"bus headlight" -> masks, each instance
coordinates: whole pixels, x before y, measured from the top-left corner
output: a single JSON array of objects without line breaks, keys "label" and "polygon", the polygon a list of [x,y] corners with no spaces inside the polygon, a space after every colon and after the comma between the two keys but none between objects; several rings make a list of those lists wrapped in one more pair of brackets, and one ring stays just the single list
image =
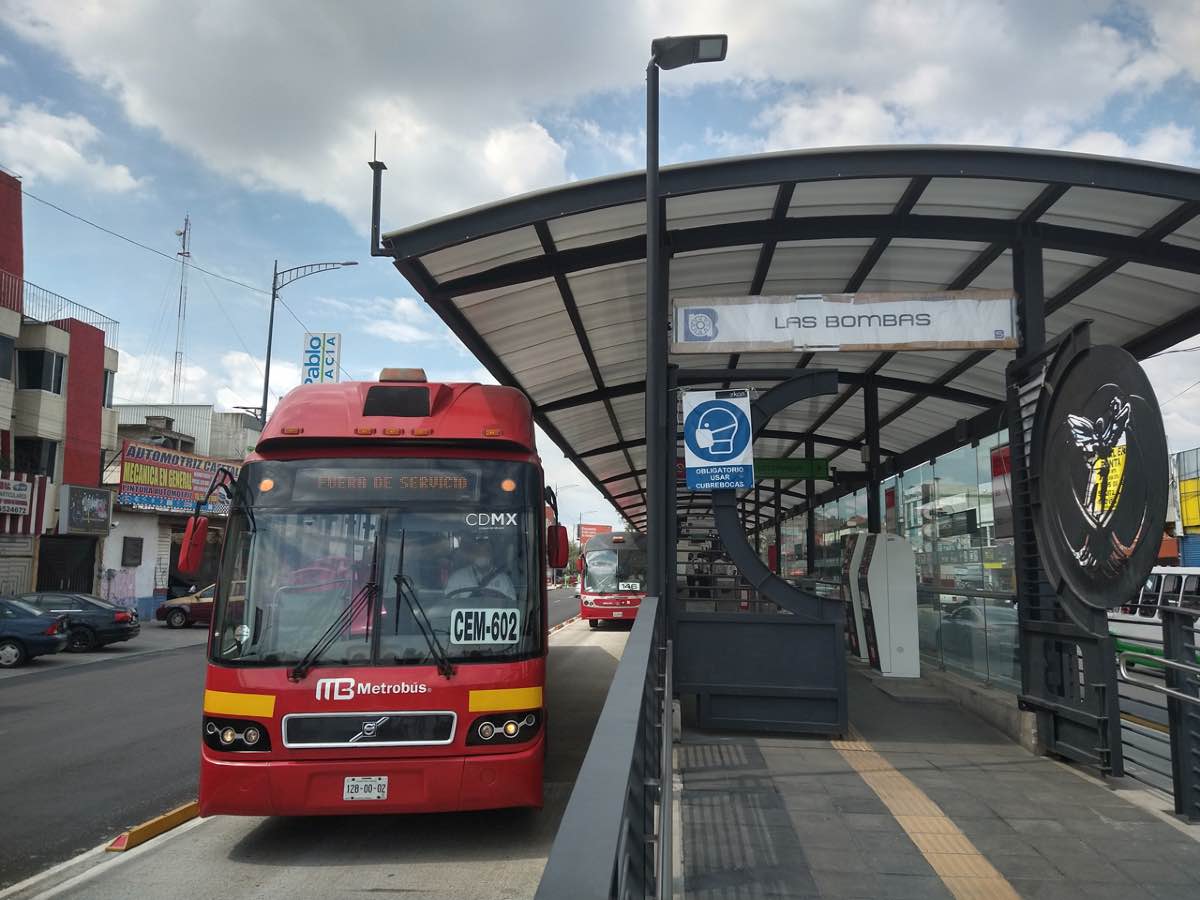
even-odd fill
[{"label": "bus headlight", "polygon": [[246,720],[204,717],[202,734],[205,745],[211,749],[223,752],[266,751],[271,749],[267,729],[259,723]]},{"label": "bus headlight", "polygon": [[466,745],[471,746],[486,746],[507,745],[528,742],[536,736],[540,727],[542,718],[541,710],[498,713],[480,717],[474,720],[467,734]]}]

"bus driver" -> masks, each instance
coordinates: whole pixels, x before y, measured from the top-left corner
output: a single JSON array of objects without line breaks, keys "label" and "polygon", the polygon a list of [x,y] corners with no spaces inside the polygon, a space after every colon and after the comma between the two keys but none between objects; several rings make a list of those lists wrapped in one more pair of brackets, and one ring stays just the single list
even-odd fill
[{"label": "bus driver", "polygon": [[485,534],[476,534],[464,541],[464,550],[467,555],[467,563],[453,572],[446,583],[445,594],[450,595],[454,592],[465,588],[482,587],[501,593],[510,601],[515,603],[516,599],[515,587],[509,575],[496,565],[494,549],[490,535]]}]

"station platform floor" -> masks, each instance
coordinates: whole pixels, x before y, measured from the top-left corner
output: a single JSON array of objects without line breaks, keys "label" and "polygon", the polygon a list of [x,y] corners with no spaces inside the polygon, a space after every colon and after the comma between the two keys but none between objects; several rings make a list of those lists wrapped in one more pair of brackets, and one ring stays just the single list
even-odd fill
[{"label": "station platform floor", "polygon": [[879,689],[860,668],[852,667],[849,678],[851,736],[845,741],[703,733],[685,725],[676,760],[681,779],[683,895],[696,900],[757,900],[761,898],[1027,898],[1200,898],[1200,828],[1177,820],[1163,794],[1121,789],[1050,758],[1035,756],[954,703],[901,701]]}]

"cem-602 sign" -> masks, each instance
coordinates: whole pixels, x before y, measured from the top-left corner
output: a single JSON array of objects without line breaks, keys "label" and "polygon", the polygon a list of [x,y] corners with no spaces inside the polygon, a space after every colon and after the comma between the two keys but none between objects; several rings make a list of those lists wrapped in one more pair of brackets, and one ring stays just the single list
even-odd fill
[{"label": "cem-602 sign", "polygon": [[513,644],[519,640],[520,630],[520,611],[510,608],[457,608],[452,611],[450,636],[452,644]]}]

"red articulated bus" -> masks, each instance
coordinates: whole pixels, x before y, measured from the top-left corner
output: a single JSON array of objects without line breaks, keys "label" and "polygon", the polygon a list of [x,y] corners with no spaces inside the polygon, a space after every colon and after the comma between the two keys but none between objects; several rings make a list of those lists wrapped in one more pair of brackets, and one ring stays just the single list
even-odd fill
[{"label": "red articulated bus", "polygon": [[[567,540],[562,526],[544,527],[545,492],[529,402],[518,390],[493,385],[428,383],[422,370],[384,370],[379,382],[306,385],[283,398],[236,481],[224,487],[232,501],[216,588],[204,695],[199,802],[201,815],[294,815],[419,812],[542,806],[546,716],[543,695],[547,646],[546,567],[566,564]],[[180,568],[196,566],[207,535],[207,521],[196,515],[185,532]]]},{"label": "red articulated bus", "polygon": [[647,580],[647,562],[644,536],[636,532],[608,532],[595,535],[583,546],[579,559],[580,571],[580,617],[589,621],[590,627],[597,628],[601,621],[612,620],[634,619],[644,597]]}]

